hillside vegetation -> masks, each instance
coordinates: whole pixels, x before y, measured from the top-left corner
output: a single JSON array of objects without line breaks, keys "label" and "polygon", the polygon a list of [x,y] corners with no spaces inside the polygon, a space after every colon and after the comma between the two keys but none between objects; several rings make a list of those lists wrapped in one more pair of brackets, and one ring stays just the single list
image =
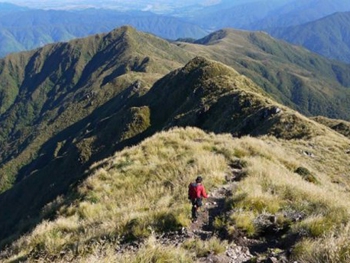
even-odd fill
[{"label": "hillside vegetation", "polygon": [[348,98],[350,90],[349,65],[343,64],[339,62],[329,60],[308,51],[300,47],[294,46],[275,39],[263,32],[254,32],[227,29],[217,31],[198,41],[194,44],[186,43],[178,43],[181,47],[192,53],[225,63],[251,79],[271,95],[276,100],[308,116],[313,115],[320,115],[348,120],[349,118],[348,106],[349,102]]},{"label": "hillside vegetation", "polygon": [[[77,123],[63,130],[42,145],[37,151],[37,157],[28,163],[20,172],[24,172],[12,189],[0,196],[0,206],[10,214],[0,214],[1,226],[1,236],[4,237],[27,228],[36,221],[35,216],[38,210],[55,196],[65,192],[73,183],[86,176],[84,170],[93,162],[101,159],[126,146],[137,143],[149,136],[161,130],[175,126],[196,126],[210,131],[221,132],[230,132],[238,136],[249,134],[256,135],[270,134],[287,139],[308,137],[319,132],[306,118],[275,102],[265,97],[262,90],[247,78],[238,74],[235,70],[220,63],[206,60],[202,58],[195,58],[183,68],[170,73],[158,81],[143,95],[131,96],[121,100],[124,92]],[[12,201],[21,205],[11,206]],[[22,220],[29,216],[31,220]]]},{"label": "hillside vegetation", "polygon": [[[350,141],[333,134],[330,130],[307,140],[289,141],[268,136],[259,138],[244,137],[235,139],[228,135],[207,134],[198,129],[189,128],[172,130],[160,133],[131,148],[118,152],[113,156],[92,165],[88,172],[89,177],[78,186],[77,190],[59,198],[42,210],[43,216],[51,215],[53,219],[44,221],[28,234],[22,237],[1,254],[2,262],[14,262],[18,260],[49,260],[53,262],[64,262],[68,260],[78,262],[141,262],[165,261],[170,262],[195,262],[200,253],[190,246],[186,246],[190,239],[179,247],[161,244],[155,237],[164,233],[179,230],[183,227],[189,227],[190,206],[187,200],[187,184],[198,174],[202,174],[209,192],[223,183],[230,172],[230,167],[238,161],[244,164],[245,175],[231,190],[232,194],[226,199],[227,213],[215,219],[217,231],[225,229],[228,241],[241,231],[250,236],[264,236],[264,226],[259,219],[274,216],[277,221],[277,225],[284,234],[280,241],[281,249],[288,242],[294,242],[291,258],[305,262],[318,262],[326,258],[328,262],[347,262],[349,250],[348,238],[349,210],[349,177],[342,176],[347,172],[346,166],[350,158],[344,152]],[[145,244],[133,253],[125,251],[118,252],[117,248],[136,240],[145,240]],[[310,180],[306,177],[299,170],[308,171],[315,179]],[[214,247],[207,245],[208,252],[220,251]],[[311,151],[315,157],[304,156],[304,151]],[[295,214],[302,215],[300,220],[292,219]]]},{"label": "hillside vegetation", "polygon": [[[247,251],[245,259],[260,262],[276,254],[280,258],[305,262],[347,262],[349,258],[349,195],[350,179],[347,167],[350,160],[349,138],[330,128],[331,121],[313,120],[279,102],[286,100],[297,109],[305,107],[294,97],[301,90],[307,90],[306,104],[313,113],[327,111],[328,116],[336,113],[342,116],[348,109],[339,106],[339,102],[346,102],[347,88],[346,65],[323,59],[304,50],[272,39],[267,34],[225,30],[216,32],[193,44],[178,42],[174,44],[128,27],[122,27],[109,33],[48,46],[29,52],[11,55],[0,61],[0,108],[0,146],[2,150],[0,157],[0,211],[0,235],[0,262],[200,262],[226,258],[237,247]],[[204,176],[207,189],[213,194],[206,208],[207,218],[197,225],[191,223],[187,191],[188,183],[199,174]],[[343,73],[345,78],[336,80]],[[295,86],[301,80],[302,85]]]},{"label": "hillside vegetation", "polygon": [[[97,109],[105,105],[100,111],[112,112],[123,106],[127,99],[137,93],[141,93],[157,79],[179,66],[190,58],[181,49],[177,48],[165,41],[146,34],[140,33],[129,27],[124,27],[107,34],[49,46],[30,52],[10,56],[0,61],[1,67],[0,78],[3,80],[0,85],[0,119],[2,128],[0,132],[0,145],[3,150],[0,157],[1,166],[0,171],[0,191],[9,188],[15,180],[14,176],[18,174],[22,167],[38,157],[38,151],[46,141],[91,114]],[[93,120],[86,119],[74,128],[77,132]],[[114,110],[104,104],[114,98]],[[23,170],[18,177],[23,178],[28,171]],[[68,137],[59,140],[65,141]]]},{"label": "hillside vegetation", "polygon": [[350,138],[350,122],[338,119],[333,119],[327,118],[323,116],[315,116],[317,117],[312,117],[312,119],[326,126],[349,138]]}]

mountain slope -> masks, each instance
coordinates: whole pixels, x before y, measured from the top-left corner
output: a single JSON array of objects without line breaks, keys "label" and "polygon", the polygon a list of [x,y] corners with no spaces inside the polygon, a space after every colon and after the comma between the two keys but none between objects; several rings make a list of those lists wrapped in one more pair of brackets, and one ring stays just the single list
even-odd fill
[{"label": "mountain slope", "polygon": [[[56,196],[64,193],[77,182],[86,176],[84,172],[88,165],[110,155],[115,151],[140,141],[159,131],[175,126],[196,126],[209,131],[220,132],[229,132],[238,136],[249,134],[254,135],[260,135],[269,134],[286,139],[305,138],[324,132],[306,118],[268,99],[262,90],[247,78],[239,74],[231,68],[219,63],[197,58],[190,62],[183,68],[172,72],[155,83],[151,89],[142,93],[139,89],[133,85],[111,98],[83,119],[79,120],[49,138],[46,133],[38,135],[36,141],[48,138],[42,145],[31,144],[26,148],[31,148],[37,157],[21,169],[17,177],[18,182],[9,190],[0,196],[0,208],[6,210],[7,214],[0,215],[2,238],[19,233],[32,225],[33,221],[23,220],[28,217],[35,221],[39,210]],[[53,123],[59,126],[60,120],[66,113],[62,113]],[[20,160],[23,154],[15,159]],[[16,206],[10,205],[14,203],[20,204]]]},{"label": "mountain slope", "polygon": [[[346,262],[349,258],[340,253],[348,250],[347,244],[348,230],[344,231],[344,224],[349,224],[348,185],[333,181],[342,177],[337,175],[346,170],[337,170],[346,167],[349,159],[341,150],[350,143],[329,130],[322,135],[305,140],[291,141],[279,140],[273,137],[254,138],[250,137],[236,138],[226,135],[207,134],[198,129],[188,128],[161,132],[134,147],[126,149],[92,166],[87,172],[90,176],[75,189],[44,208],[43,213],[51,216],[51,220],[41,222],[34,230],[23,236],[0,254],[1,262],[13,262],[17,260],[49,260],[53,262],[73,261],[78,262],[139,262],[146,259],[171,262],[194,262],[225,253],[243,245],[240,240],[243,236],[249,245],[244,245],[244,249],[252,260],[261,260],[268,255],[282,259],[288,255],[288,261],[312,262],[327,257],[329,262]],[[196,230],[203,234],[208,232],[208,226],[213,227],[212,237],[186,234],[197,226],[189,222],[190,206],[187,199],[186,186],[198,173],[203,175],[205,184],[210,194],[214,194],[225,178],[236,178],[237,168],[241,166],[241,178],[225,188],[227,195],[221,201],[227,204],[226,210],[213,219],[212,224],[204,225],[206,231]],[[254,245],[263,239],[276,244],[254,253]],[[299,169],[316,175],[317,183],[308,182]],[[302,152],[311,150],[317,157],[306,157]],[[329,245],[329,235],[336,236]],[[216,236],[222,232],[221,241]],[[337,169],[330,162],[340,165]],[[277,251],[268,253],[268,248]],[[332,152],[326,149],[332,146]],[[341,251],[333,248],[342,247]]]},{"label": "mountain slope", "polygon": [[312,117],[312,119],[332,129],[349,138],[350,138],[350,122],[349,122],[343,120],[335,119],[330,119],[323,116],[315,116],[317,117]]},{"label": "mountain slope", "polygon": [[267,17],[286,4],[287,1],[279,1],[281,0],[273,1],[252,1],[248,2],[236,3],[238,1],[227,1],[214,6],[210,6],[199,11],[190,13],[187,19],[192,22],[200,25],[201,27],[210,29],[211,30],[217,30],[229,27],[238,29],[240,28],[249,29],[250,25],[254,23]]},{"label": "mountain slope", "polygon": [[[83,119],[118,94],[121,96],[118,108],[123,106],[123,101],[133,94],[141,92],[156,79],[181,65],[190,58],[180,49],[163,40],[146,34],[140,33],[129,27],[123,27],[108,34],[95,36],[70,42],[48,46],[31,52],[10,56],[0,61],[1,69],[0,77],[3,81],[0,85],[0,119],[2,128],[0,132],[0,143],[3,150],[0,157],[2,163],[0,184],[2,191],[11,185],[15,174],[20,170],[18,158],[23,166],[38,156],[37,151],[46,141],[71,125]],[[133,83],[137,83],[138,88],[133,91]],[[126,94],[120,94],[127,88]]]},{"label": "mountain slope", "polygon": [[[0,132],[0,143],[3,150],[1,154],[0,183],[2,191],[10,187],[15,181],[28,175],[31,171],[26,165],[39,156],[38,151],[47,140],[75,123],[84,119],[77,127],[89,127],[89,120],[85,118],[100,107],[109,116],[111,109],[104,104],[119,94],[117,111],[125,103],[128,97],[134,94],[143,94],[154,81],[170,71],[182,65],[197,53],[230,65],[251,78],[275,99],[308,115],[322,115],[346,119],[348,115],[348,98],[350,81],[347,73],[349,66],[321,58],[302,49],[276,40],[266,34],[231,30],[218,31],[199,41],[195,44],[177,43],[178,47],[165,41],[149,35],[140,33],[129,27],[124,27],[108,34],[95,36],[71,42],[48,46],[31,52],[10,56],[0,61],[1,70],[0,101],[0,120],[3,127]],[[87,157],[82,158],[88,160],[91,153],[86,153]],[[57,146],[57,153],[61,146]]]},{"label": "mountain slope", "polygon": [[288,42],[300,45],[314,52],[322,55],[326,57],[349,63],[350,61],[350,37],[348,28],[350,28],[350,12],[344,12],[342,13],[336,13],[321,19],[305,24],[292,27],[280,28],[269,30],[269,33],[275,37],[286,40]]},{"label": "mountain slope", "polygon": [[234,68],[239,72],[247,76],[258,84],[278,101],[301,112],[306,115],[322,115],[334,118],[348,119],[350,115],[347,109],[349,102],[350,90],[349,65],[323,58],[304,49],[273,38],[267,34],[262,32],[254,32],[226,29],[215,32],[193,44],[187,43],[179,43],[179,46],[190,52],[220,61]]},{"label": "mountain slope", "polygon": [[283,27],[294,26],[317,20],[337,12],[345,12],[350,11],[350,6],[349,2],[341,0],[330,1],[326,0],[306,0],[302,1],[296,0],[276,0],[271,1],[261,0],[255,1],[221,1],[217,4],[199,8],[197,7],[191,11],[190,7],[177,14],[178,15],[203,27],[212,30],[217,30],[228,27],[239,29],[254,30],[266,30],[278,27]]},{"label": "mountain slope", "polygon": [[12,13],[14,13],[22,11],[27,11],[30,9],[22,6],[19,6],[12,4],[4,2],[1,3],[0,4],[0,16],[6,15]]}]

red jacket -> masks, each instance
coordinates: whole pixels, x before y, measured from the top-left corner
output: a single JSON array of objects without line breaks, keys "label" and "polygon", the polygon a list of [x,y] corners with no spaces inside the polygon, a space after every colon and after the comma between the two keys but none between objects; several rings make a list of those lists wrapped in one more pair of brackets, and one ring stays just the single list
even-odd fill
[{"label": "red jacket", "polygon": [[191,199],[202,198],[202,197],[206,198],[208,197],[204,187],[201,183],[196,183],[194,182],[189,184],[188,195],[189,199]]}]

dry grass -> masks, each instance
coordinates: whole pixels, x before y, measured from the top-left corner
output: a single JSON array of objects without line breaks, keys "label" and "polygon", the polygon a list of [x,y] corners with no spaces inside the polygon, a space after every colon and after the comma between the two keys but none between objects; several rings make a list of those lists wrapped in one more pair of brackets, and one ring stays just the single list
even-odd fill
[{"label": "dry grass", "polygon": [[[314,262],[309,258],[319,259],[327,257],[331,262],[348,262],[349,233],[348,228],[350,210],[348,186],[348,179],[343,177],[350,158],[342,152],[350,144],[348,140],[330,133],[325,136],[316,136],[307,141],[299,140],[279,140],[273,137],[252,138],[247,136],[235,140],[229,135],[221,135],[207,134],[196,128],[186,128],[162,132],[146,140],[139,145],[125,150],[91,167],[91,176],[83,182],[76,193],[72,193],[63,200],[59,200],[45,209],[53,210],[58,206],[57,218],[50,222],[43,222],[32,232],[16,241],[0,259],[5,262],[14,262],[21,259],[43,258],[58,262],[74,258],[79,262],[106,262],[110,261],[127,262],[191,262],[198,256],[214,250],[220,253],[224,245],[216,239],[201,243],[195,240],[189,241],[181,248],[161,245],[151,241],[155,234],[175,230],[189,225],[190,206],[187,200],[187,184],[200,173],[205,179],[204,183],[209,190],[223,183],[225,177],[230,171],[229,164],[238,159],[245,164],[246,176],[239,183],[228,203],[232,204],[232,215],[225,220],[216,220],[216,224],[227,228],[229,233],[233,233],[239,228],[251,236],[258,235],[260,230],[256,222],[259,215],[275,215],[281,225],[286,224],[290,227],[289,233],[305,237],[295,246],[293,256],[302,262]],[[128,242],[133,240],[146,240],[144,246],[134,255],[130,253],[117,254],[114,248],[122,242]],[[309,182],[295,172],[298,167],[304,167],[314,175],[318,183]],[[302,212],[305,216],[301,221],[292,223],[284,215],[291,211]],[[305,155],[303,151],[311,147],[316,156]],[[309,249],[301,249],[305,243],[309,245]],[[334,180],[344,182],[335,184]]]}]

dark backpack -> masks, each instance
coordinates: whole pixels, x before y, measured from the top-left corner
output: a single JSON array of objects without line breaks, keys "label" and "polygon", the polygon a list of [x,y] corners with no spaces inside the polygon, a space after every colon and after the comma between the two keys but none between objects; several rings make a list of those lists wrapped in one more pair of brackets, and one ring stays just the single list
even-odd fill
[{"label": "dark backpack", "polygon": [[192,183],[189,185],[188,194],[188,199],[194,199],[198,198],[197,191],[198,184],[196,183]]}]

